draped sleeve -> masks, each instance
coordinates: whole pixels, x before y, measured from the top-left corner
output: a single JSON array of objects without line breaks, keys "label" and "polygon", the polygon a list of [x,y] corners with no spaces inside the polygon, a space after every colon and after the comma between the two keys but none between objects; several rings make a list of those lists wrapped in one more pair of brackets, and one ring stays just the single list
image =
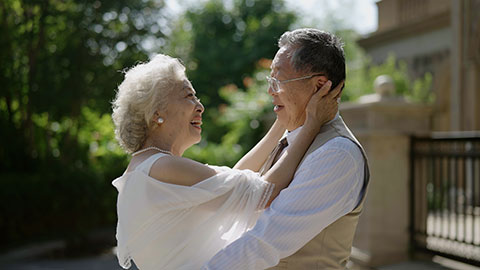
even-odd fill
[{"label": "draped sleeve", "polygon": [[217,171],[216,175],[191,186],[184,186],[165,183],[150,177],[147,170],[137,170],[127,173],[112,182],[118,191],[117,212],[118,216],[117,233],[117,254],[121,267],[130,268],[132,258],[141,270],[156,269],[198,269],[217,252],[241,236],[241,234],[253,226],[269,198],[273,189],[273,185],[263,180],[257,173],[247,170],[237,170],[224,167],[211,166]]}]

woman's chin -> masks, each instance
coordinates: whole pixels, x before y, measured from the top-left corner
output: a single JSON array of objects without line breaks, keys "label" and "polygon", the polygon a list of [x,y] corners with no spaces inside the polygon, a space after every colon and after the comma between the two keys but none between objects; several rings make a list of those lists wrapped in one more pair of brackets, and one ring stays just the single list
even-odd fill
[{"label": "woman's chin", "polygon": [[201,139],[202,139],[201,134],[198,134],[193,140],[193,144],[191,146],[195,144],[196,144],[200,143]]}]

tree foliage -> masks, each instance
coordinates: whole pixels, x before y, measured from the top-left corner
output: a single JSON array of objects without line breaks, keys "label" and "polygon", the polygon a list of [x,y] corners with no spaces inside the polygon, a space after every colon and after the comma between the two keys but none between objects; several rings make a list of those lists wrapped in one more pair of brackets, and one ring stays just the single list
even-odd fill
[{"label": "tree foliage", "polygon": [[346,85],[345,92],[349,100],[355,100],[361,96],[368,94],[373,93],[373,85],[376,78],[381,75],[389,75],[393,80],[396,90],[396,95],[405,97],[408,100],[412,102],[423,103],[433,103],[435,97],[431,89],[432,79],[432,75],[427,72],[424,76],[414,80],[411,80],[408,75],[406,62],[402,61],[398,61],[393,53],[386,60],[385,62],[379,65],[373,65],[369,59],[365,56],[362,56],[363,61],[360,61],[358,66],[348,70],[347,74],[348,82],[350,82]]},{"label": "tree foliage", "polygon": [[[63,236],[71,238],[80,237],[89,230],[101,226],[114,226],[116,190],[109,183],[121,174],[129,160],[115,141],[110,107],[116,86],[123,80],[122,70],[148,58],[151,54],[163,52],[184,60],[189,77],[206,107],[201,143],[187,150],[186,156],[205,163],[231,166],[256,143],[273,121],[274,117],[265,79],[277,48],[277,41],[281,34],[290,29],[297,19],[295,13],[286,9],[282,0],[238,0],[226,1],[214,0],[202,1],[174,20],[165,11],[162,0],[1,0],[0,5],[0,122],[1,127],[0,138],[3,143],[0,147],[0,197],[7,202],[0,207],[0,234],[5,239],[0,245],[0,249],[34,239]],[[369,89],[377,73],[391,70],[401,92],[425,99],[423,89],[429,80],[410,85],[402,72],[389,62],[378,68],[362,64],[365,58],[355,42],[355,31],[341,29],[327,29],[344,38],[347,58],[347,82],[343,98],[353,100]]]},{"label": "tree foliage", "polygon": [[271,61],[263,58],[258,61],[256,65],[256,69],[252,76],[244,78],[244,88],[239,88],[232,83],[221,88],[219,92],[221,96],[226,102],[226,104],[222,104],[219,108],[215,124],[225,130],[221,135],[221,142],[204,141],[188,149],[185,155],[198,161],[210,164],[229,166],[231,167],[247,152],[257,143],[271,125],[275,119],[271,97],[266,90],[268,87],[265,76],[269,74]]},{"label": "tree foliage", "polygon": [[122,74],[117,71],[147,58],[149,48],[162,41],[164,34],[156,29],[157,22],[165,17],[162,13],[163,1],[127,0],[96,1],[74,0],[5,0],[0,2],[0,30],[2,34],[0,41],[0,124],[2,128],[0,152],[0,179],[2,186],[1,197],[9,202],[9,208],[4,203],[0,208],[0,231],[5,240],[1,246],[8,245],[29,237],[50,233],[66,232],[71,228],[71,234],[91,227],[113,222],[114,189],[108,183],[124,169],[126,159],[114,142],[112,125],[109,117],[111,100],[116,86],[122,79]]},{"label": "tree foliage", "polygon": [[277,41],[281,34],[288,30],[297,17],[293,12],[286,10],[283,0],[236,0],[231,2],[233,6],[227,7],[223,0],[210,0],[201,5],[188,10],[183,18],[179,20],[166,51],[180,58],[185,62],[189,79],[191,80],[207,110],[204,115],[203,138],[210,143],[221,143],[223,134],[228,131],[228,127],[217,119],[220,114],[219,109],[226,103],[226,99],[218,91],[221,87],[232,84],[239,88],[244,88],[243,80],[247,77],[252,76],[256,68],[256,62],[262,58],[272,59],[278,48]]},{"label": "tree foliage", "polygon": [[[0,28],[2,35],[0,42],[0,123],[2,127],[0,137],[4,143],[0,148],[0,181],[3,187],[0,194],[11,206],[0,206],[0,229],[5,240],[0,248],[18,244],[25,240],[53,236],[81,237],[89,229],[107,224],[111,227],[115,220],[114,209],[115,191],[109,183],[125,169],[127,159],[114,140],[113,127],[110,116],[110,102],[115,94],[114,90],[124,77],[120,71],[157,52],[167,52],[184,60],[190,77],[210,110],[210,119],[206,116],[204,148],[195,147],[190,150],[190,156],[223,165],[231,165],[262,132],[260,120],[265,101],[260,102],[258,94],[266,90],[263,79],[254,82],[259,87],[248,88],[244,82],[251,80],[259,58],[273,56],[276,50],[276,41],[295,19],[293,13],[286,11],[281,0],[252,1],[234,0],[232,8],[226,8],[221,1],[211,0],[184,14],[177,22],[177,28],[171,29],[171,19],[164,10],[163,0],[116,0],[96,1],[74,0],[6,0],[0,2]],[[250,89],[233,91],[217,89],[232,83],[238,87]],[[241,106],[259,103],[254,112],[247,113]],[[216,159],[201,157],[212,150]],[[239,105],[225,110],[225,103],[234,103]],[[246,136],[247,127],[258,128]],[[239,115],[231,119],[232,112]]]},{"label": "tree foliage", "polygon": [[172,53],[182,58],[186,63],[189,78],[193,81],[194,85],[198,90],[206,106],[217,105],[223,101],[218,91],[220,87],[233,83],[239,87],[243,87],[243,78],[252,74],[255,69],[255,63],[262,58],[273,58],[277,48],[276,43],[281,34],[286,31],[295,19],[295,15],[285,9],[283,1],[275,0],[250,1],[240,0],[233,1],[233,7],[227,8],[222,0],[209,0],[202,6],[186,11],[184,20],[179,22],[179,28],[180,32],[175,35],[180,41],[172,40]]}]

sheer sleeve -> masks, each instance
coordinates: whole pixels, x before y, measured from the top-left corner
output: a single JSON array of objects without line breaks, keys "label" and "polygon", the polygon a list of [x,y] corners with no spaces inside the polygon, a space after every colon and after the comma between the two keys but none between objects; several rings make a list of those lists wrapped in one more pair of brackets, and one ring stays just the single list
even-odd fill
[{"label": "sheer sleeve", "polygon": [[154,179],[143,172],[134,172],[115,180],[113,184],[119,191],[117,206],[118,217],[117,234],[118,246],[117,251],[120,265],[125,268],[130,267],[130,262],[132,258],[141,270],[156,269],[198,269],[218,251],[236,239],[255,224],[260,212],[264,207],[270,196],[274,185],[263,180],[257,173],[247,170],[237,170],[224,167],[218,167],[212,166],[218,173],[214,176],[204,180],[192,186],[183,186],[165,183]]}]

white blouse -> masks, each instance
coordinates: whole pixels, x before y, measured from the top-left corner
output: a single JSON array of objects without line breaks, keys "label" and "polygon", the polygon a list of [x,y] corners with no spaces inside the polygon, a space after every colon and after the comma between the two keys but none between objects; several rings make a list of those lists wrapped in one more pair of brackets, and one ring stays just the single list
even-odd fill
[{"label": "white blouse", "polygon": [[237,170],[224,167],[211,166],[219,173],[192,186],[176,185],[162,182],[149,176],[150,168],[154,162],[166,154],[159,153],[153,155],[137,166],[135,170],[126,173],[112,182],[119,192],[117,204],[118,223],[116,236],[118,241],[117,254],[120,265],[124,268],[130,268],[132,258],[140,270],[161,269],[198,269],[217,252],[238,238],[246,231],[253,226],[269,198],[273,189],[273,185],[263,180],[258,174],[248,170]]}]

